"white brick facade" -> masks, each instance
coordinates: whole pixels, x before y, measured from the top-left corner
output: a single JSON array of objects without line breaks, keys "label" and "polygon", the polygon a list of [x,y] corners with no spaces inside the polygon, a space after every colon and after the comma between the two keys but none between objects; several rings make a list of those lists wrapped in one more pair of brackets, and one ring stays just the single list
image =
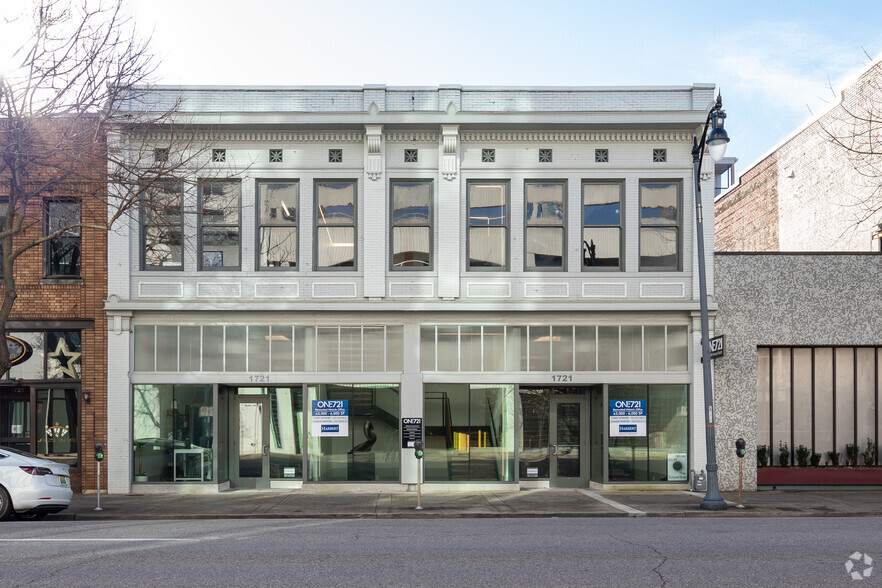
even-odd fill
[{"label": "white brick facade", "polygon": [[[131,447],[132,384],[203,383],[217,385],[244,385],[255,373],[141,373],[134,368],[131,326],[240,324],[403,325],[402,367],[383,373],[270,373],[265,383],[393,383],[401,387],[400,417],[423,415],[423,385],[428,381],[548,386],[554,373],[514,372],[492,374],[430,373],[420,368],[421,326],[428,324],[525,325],[681,325],[689,329],[688,369],[680,373],[569,371],[559,380],[582,386],[669,384],[689,386],[689,466],[697,471],[705,468],[697,328],[692,324],[698,309],[691,151],[693,133],[700,132],[713,96],[713,86],[630,88],[404,88],[377,86],[334,88],[159,87],[147,95],[156,110],[182,99],[182,111],[191,121],[214,125],[212,148],[226,148],[226,162],[206,168],[229,171],[241,179],[240,270],[219,272],[198,270],[196,219],[186,219],[184,265],[169,272],[142,269],[141,228],[136,224],[109,237],[110,318],[125,328],[111,335],[110,382],[111,447]],[[431,264],[426,271],[399,271],[391,264],[389,184],[394,180],[430,180],[432,187]],[[357,193],[355,268],[323,271],[315,267],[315,181],[354,180]],[[299,182],[298,267],[258,268],[256,180],[295,180]],[[525,181],[561,181],[565,187],[566,233],[563,271],[532,271],[525,267]],[[468,182],[481,180],[504,181],[508,186],[508,265],[504,272],[468,269]],[[582,184],[596,179],[622,182],[622,268],[613,272],[583,268]],[[679,186],[678,271],[640,271],[640,182],[671,180]],[[131,488],[132,458],[127,448],[114,455],[110,491],[125,492]],[[401,453],[401,484],[414,483],[416,472],[409,454]],[[706,212],[713,210],[713,180],[702,185]],[[705,218],[707,251],[713,252],[713,220]],[[269,162],[268,149],[283,149],[284,162]],[[553,161],[539,163],[539,149],[552,149]],[[667,161],[653,163],[653,149],[666,149]],[[608,149],[609,162],[595,163],[596,149]],[[342,162],[329,162],[329,149],[342,149]],[[482,149],[495,149],[495,162],[482,162]],[[713,291],[712,255],[708,253],[709,291]],[[417,149],[418,161],[405,161],[405,150]],[[188,189],[185,200],[196,209],[196,192]]]}]

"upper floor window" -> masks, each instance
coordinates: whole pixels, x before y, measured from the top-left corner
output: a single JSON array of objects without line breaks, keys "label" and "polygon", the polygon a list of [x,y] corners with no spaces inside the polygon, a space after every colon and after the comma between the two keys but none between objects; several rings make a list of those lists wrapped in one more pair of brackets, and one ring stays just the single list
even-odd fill
[{"label": "upper floor window", "polygon": [[586,182],[582,184],[583,208],[583,230],[582,239],[583,269],[597,268],[604,269],[621,269],[622,265],[622,225],[621,202],[623,186],[621,182]]},{"label": "upper floor window", "polygon": [[680,183],[675,181],[641,181],[640,186],[640,270],[664,270],[675,271],[681,268],[680,240],[681,226],[680,203]]},{"label": "upper floor window", "polygon": [[258,181],[257,186],[258,210],[258,269],[273,267],[298,267],[299,181]]},{"label": "upper floor window", "polygon": [[67,278],[80,276],[81,248],[81,229],[78,225],[81,221],[81,206],[78,200],[56,200],[45,200],[45,235],[57,234],[45,244],[45,276],[50,277],[60,277]]},{"label": "upper floor window", "polygon": [[241,187],[239,181],[203,181],[199,187],[200,226],[199,231],[199,256],[200,270],[240,269],[240,221]]},{"label": "upper floor window", "polygon": [[525,266],[527,270],[560,271],[565,270],[566,218],[565,211],[566,187],[564,182],[526,182],[525,187]]},{"label": "upper floor window", "polygon": [[432,211],[433,185],[431,181],[408,181],[394,180],[389,183],[392,207],[391,232],[392,270],[432,270]]},{"label": "upper floor window", "polygon": [[468,207],[468,269],[504,270],[508,268],[508,213],[509,183],[504,182],[469,181],[467,189]]},{"label": "upper floor window", "polygon": [[356,206],[357,186],[355,181],[330,180],[315,182],[315,231],[316,269],[356,269]]},{"label": "upper floor window", "polygon": [[146,270],[183,270],[183,186],[177,182],[149,187],[144,191],[141,201],[141,248],[143,253],[142,268]]}]

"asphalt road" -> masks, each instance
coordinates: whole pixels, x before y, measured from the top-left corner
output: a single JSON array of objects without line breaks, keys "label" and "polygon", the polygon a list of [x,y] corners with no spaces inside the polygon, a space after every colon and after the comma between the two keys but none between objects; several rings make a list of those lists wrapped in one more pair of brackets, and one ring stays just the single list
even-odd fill
[{"label": "asphalt road", "polygon": [[[366,520],[362,519],[282,520],[116,521],[101,522],[61,521],[0,523],[0,586],[460,586],[472,588],[496,586],[791,586],[882,585],[882,536],[879,518],[767,518],[751,520],[663,518],[598,519],[592,518],[525,519]],[[855,551],[878,559],[869,578],[856,582],[849,577],[844,564]],[[861,572],[867,567],[862,558],[852,569]]]}]

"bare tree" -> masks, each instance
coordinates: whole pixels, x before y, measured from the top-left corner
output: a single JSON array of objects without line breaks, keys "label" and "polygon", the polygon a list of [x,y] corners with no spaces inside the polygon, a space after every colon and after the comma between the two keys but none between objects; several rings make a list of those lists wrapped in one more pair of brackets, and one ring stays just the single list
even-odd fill
[{"label": "bare tree", "polygon": [[863,184],[855,204],[856,212],[854,220],[856,226],[867,221],[878,222],[882,219],[882,60],[877,60],[849,87],[843,91],[840,103],[833,108],[830,113],[819,121],[824,134],[831,143],[844,151],[851,165]]},{"label": "bare tree", "polygon": [[[5,341],[7,319],[12,315],[17,296],[17,262],[33,248],[47,248],[48,273],[63,272],[78,261],[78,238],[83,231],[110,231],[122,217],[148,215],[156,232],[151,237],[158,249],[152,254],[163,256],[162,246],[181,238],[174,219],[183,214],[183,202],[168,195],[193,178],[204,151],[196,146],[196,133],[179,114],[179,104],[165,104],[162,108],[136,106],[148,97],[156,63],[148,49],[149,39],[141,38],[124,10],[124,0],[43,0],[35,2],[31,14],[20,17],[30,25],[29,39],[16,51],[13,71],[0,75],[0,215],[0,254],[3,292],[0,307],[0,342]],[[11,367],[7,346],[0,343],[0,375]]]}]

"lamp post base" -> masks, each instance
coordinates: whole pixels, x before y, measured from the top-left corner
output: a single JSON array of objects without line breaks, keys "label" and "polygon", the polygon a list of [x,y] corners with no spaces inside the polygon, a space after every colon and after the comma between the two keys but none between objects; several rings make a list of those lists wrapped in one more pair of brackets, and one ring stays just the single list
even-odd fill
[{"label": "lamp post base", "polygon": [[708,481],[707,492],[700,505],[700,509],[717,511],[722,510],[727,510],[728,505],[722,496],[719,489],[717,473],[718,467],[716,463],[709,463],[707,466],[708,473],[707,480]]},{"label": "lamp post base", "polygon": [[706,498],[701,501],[700,508],[704,510],[727,510],[728,506],[725,500],[721,498],[717,500],[713,499],[710,500]]}]

